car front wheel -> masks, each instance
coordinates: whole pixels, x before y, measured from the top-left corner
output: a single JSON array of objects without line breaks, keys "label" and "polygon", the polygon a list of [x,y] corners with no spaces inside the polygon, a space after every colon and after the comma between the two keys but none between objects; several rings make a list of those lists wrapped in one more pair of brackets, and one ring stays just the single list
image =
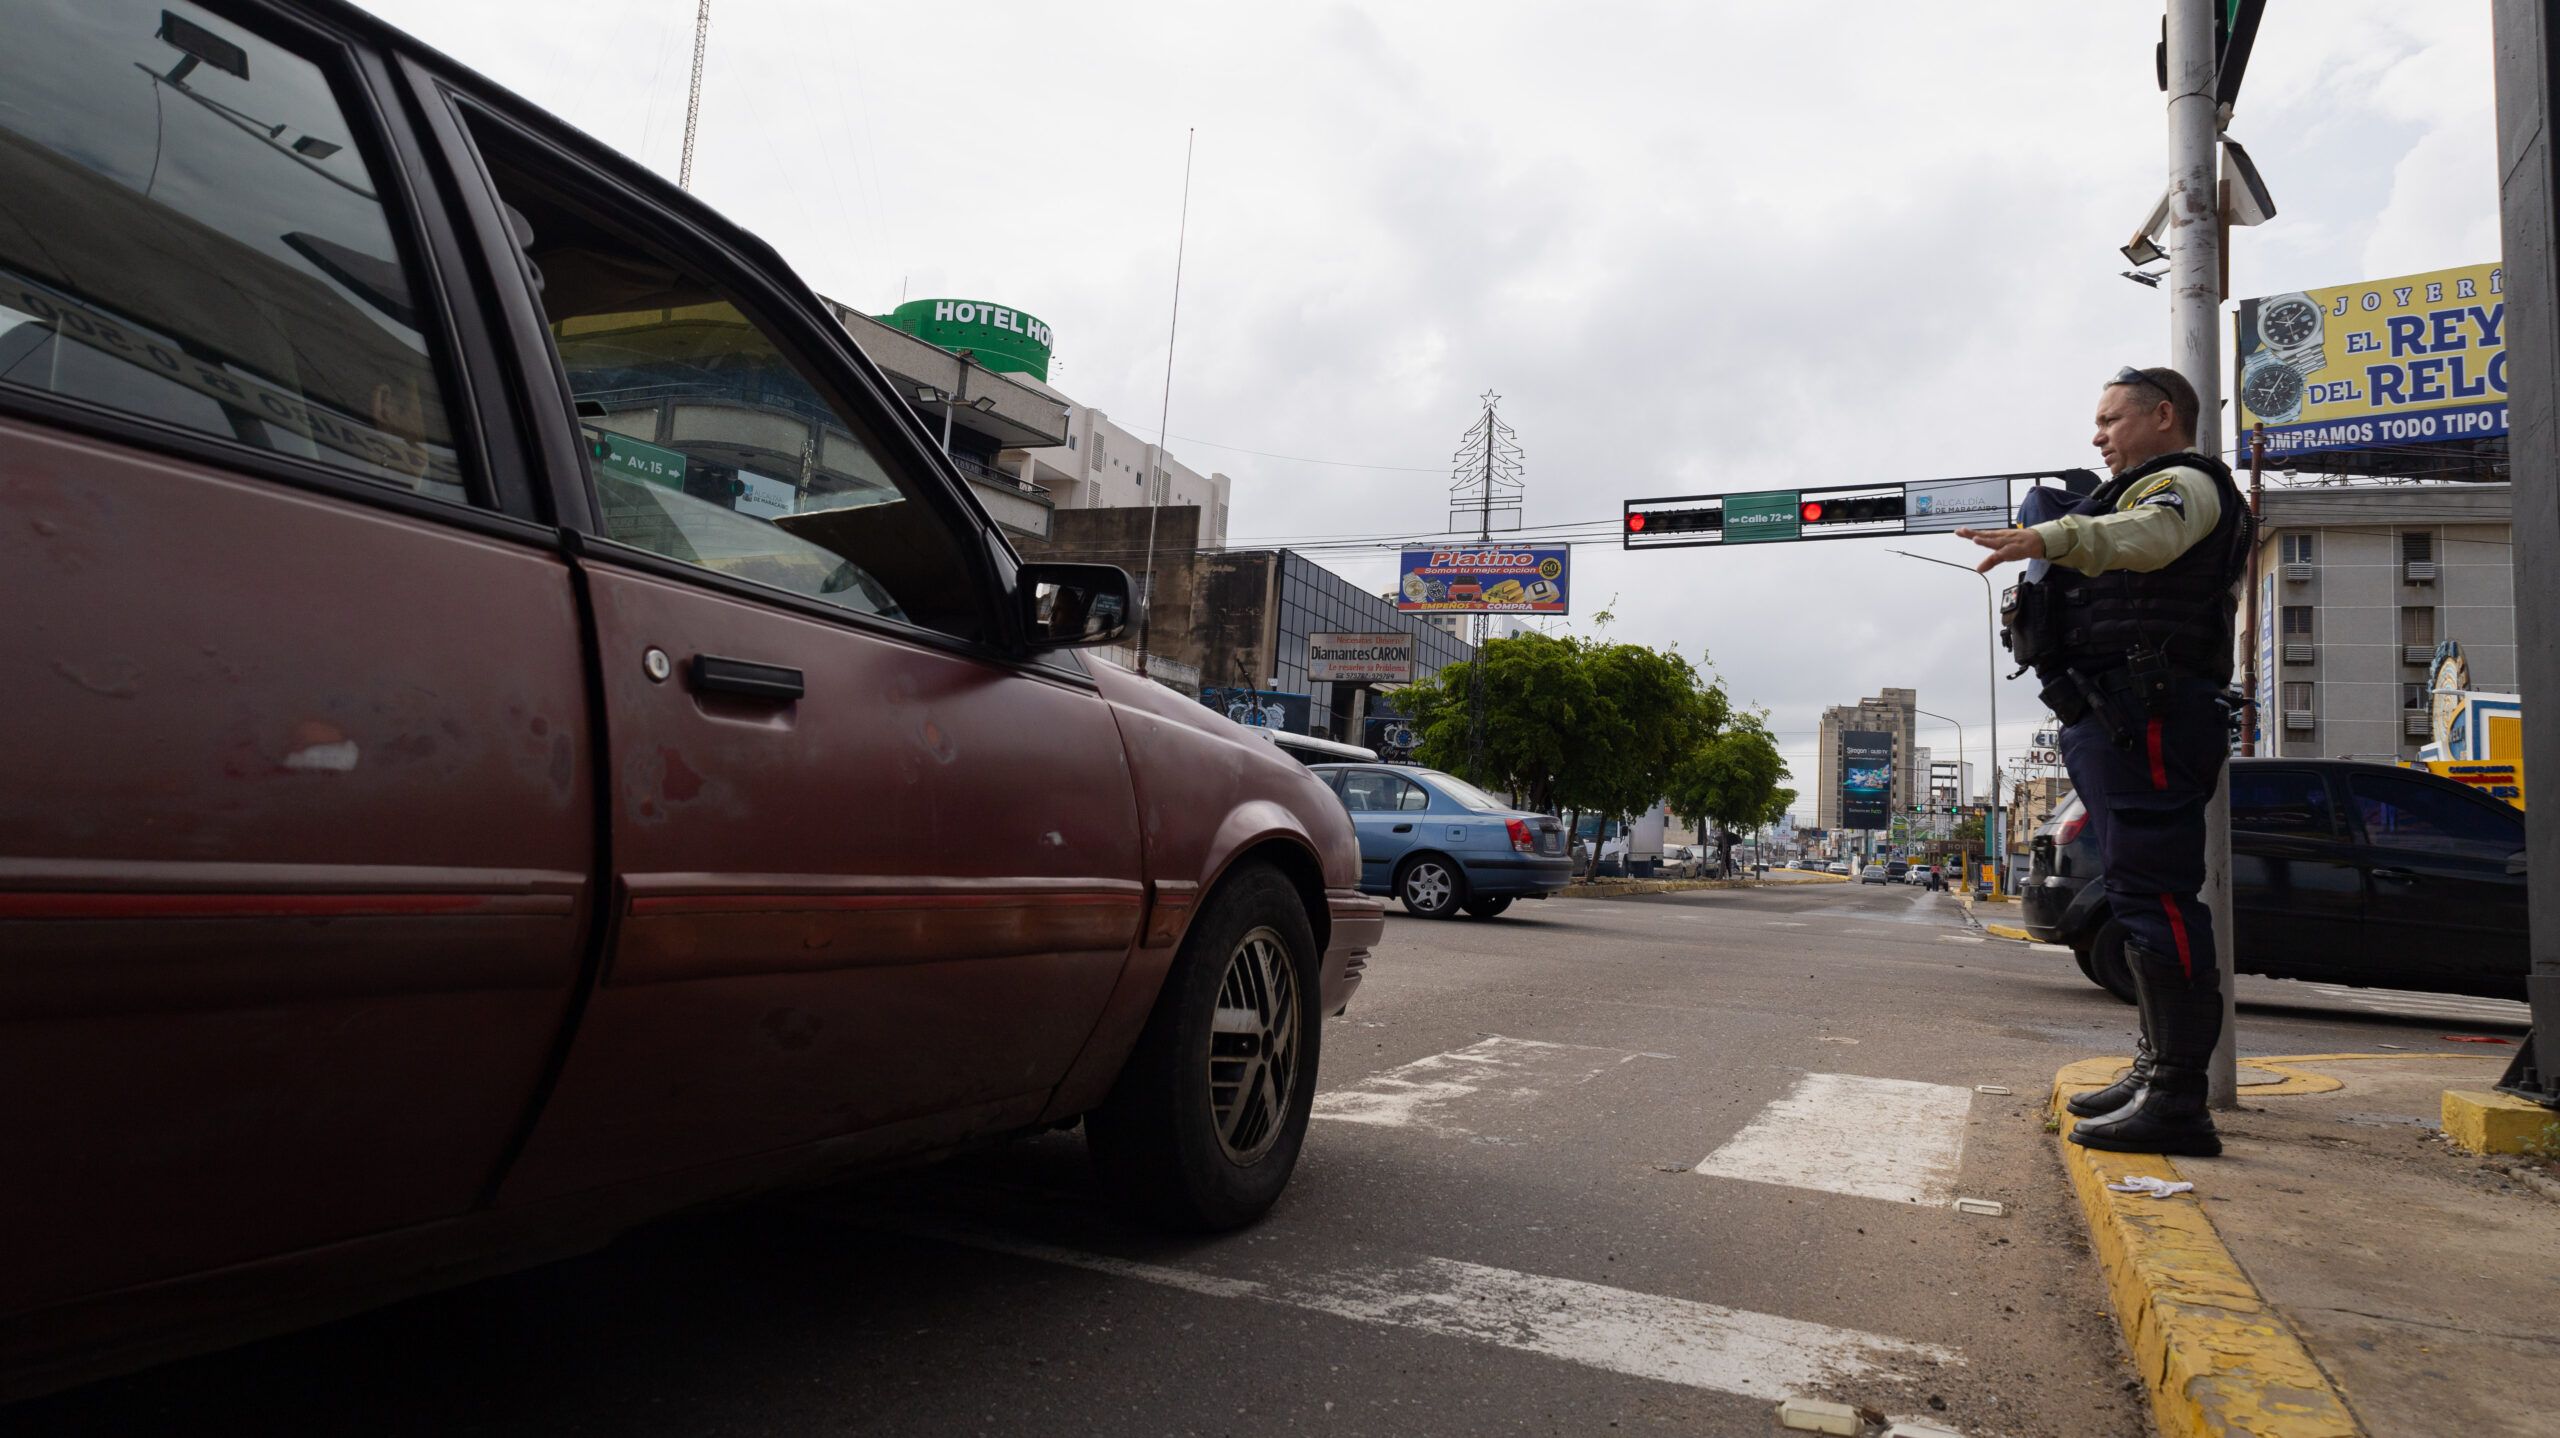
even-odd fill
[{"label": "car front wheel", "polygon": [[1453,862],[1437,856],[1426,856],[1411,861],[1400,874],[1396,886],[1399,897],[1407,910],[1415,916],[1432,919],[1446,919],[1458,912],[1468,897],[1465,879]]},{"label": "car front wheel", "polygon": [[2132,1004],[2138,1001],[2132,972],[2125,953],[2126,931],[2121,923],[2111,918],[2103,923],[2083,946],[2074,952],[2083,972],[2094,982],[2125,1003]]},{"label": "car front wheel", "polygon": [[1231,873],[1195,920],[1170,971],[1145,1029],[1106,1102],[1086,1118],[1089,1152],[1106,1185],[1142,1214],[1166,1226],[1195,1231],[1231,1230],[1260,1218],[1286,1186],[1301,1148],[1312,1107],[1320,1040],[1317,949],[1302,898],[1277,870],[1255,863]]}]

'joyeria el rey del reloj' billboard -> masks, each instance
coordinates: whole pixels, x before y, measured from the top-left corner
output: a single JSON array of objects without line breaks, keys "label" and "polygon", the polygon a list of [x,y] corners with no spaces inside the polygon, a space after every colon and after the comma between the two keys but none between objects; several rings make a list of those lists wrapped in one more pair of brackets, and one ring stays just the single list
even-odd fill
[{"label": "'joyeria el rey del reloj' billboard", "polygon": [[2265,424],[2267,458],[2313,451],[2367,449],[2505,435],[2508,426],[2503,271],[2498,264],[2483,264],[2340,287],[2309,290],[2241,301],[2236,321],[2240,444],[2244,455],[2252,426]]}]

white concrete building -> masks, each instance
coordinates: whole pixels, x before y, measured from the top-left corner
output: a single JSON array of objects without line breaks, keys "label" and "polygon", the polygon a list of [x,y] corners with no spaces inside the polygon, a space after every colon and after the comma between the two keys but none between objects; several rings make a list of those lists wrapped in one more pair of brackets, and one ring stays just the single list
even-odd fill
[{"label": "white concrete building", "polygon": [[[1026,481],[1046,491],[1057,509],[1142,507],[1150,503],[1201,508],[1201,544],[1205,548],[1223,548],[1227,541],[1232,480],[1222,472],[1204,474],[1163,453],[1150,441],[1112,421],[1109,416],[1027,376],[1015,377],[1055,397],[1067,410],[1066,445],[1059,447],[1005,451],[999,462]],[[1150,501],[1149,475],[1154,476],[1154,498]]]}]

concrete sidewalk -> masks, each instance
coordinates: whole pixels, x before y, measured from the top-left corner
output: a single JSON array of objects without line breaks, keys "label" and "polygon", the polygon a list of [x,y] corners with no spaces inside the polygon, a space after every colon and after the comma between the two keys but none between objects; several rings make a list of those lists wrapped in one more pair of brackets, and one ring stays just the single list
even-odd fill
[{"label": "concrete sidewalk", "polygon": [[[2504,1057],[2424,1054],[2242,1060],[2243,1109],[2218,1117],[2226,1154],[2206,1160],[2095,1153],[2058,1139],[2163,1434],[2508,1436],[2540,1438],[2560,1432],[2560,1202],[2507,1171],[2512,1159],[2480,1159],[2444,1143],[2437,1130],[2443,1090],[2486,1088]],[[2112,1079],[2126,1060],[2084,1060],[2057,1075],[2054,1110],[2067,1131],[2061,1098]],[[2136,1173],[2194,1182],[2194,1191],[2163,1200],[2107,1191],[2105,1182]]]}]

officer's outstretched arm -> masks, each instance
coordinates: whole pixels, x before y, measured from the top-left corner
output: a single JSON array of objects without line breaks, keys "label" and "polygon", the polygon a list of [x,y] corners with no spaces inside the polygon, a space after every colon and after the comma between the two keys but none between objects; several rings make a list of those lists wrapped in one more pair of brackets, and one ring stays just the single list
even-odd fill
[{"label": "officer's outstretched arm", "polygon": [[2034,526],[2049,560],[2089,575],[2115,569],[2147,573],[2162,568],[2212,533],[2220,517],[2220,500],[2211,479],[2193,470],[2173,469],[2154,476],[2129,493],[2113,512],[2097,516],[2068,516]]}]

